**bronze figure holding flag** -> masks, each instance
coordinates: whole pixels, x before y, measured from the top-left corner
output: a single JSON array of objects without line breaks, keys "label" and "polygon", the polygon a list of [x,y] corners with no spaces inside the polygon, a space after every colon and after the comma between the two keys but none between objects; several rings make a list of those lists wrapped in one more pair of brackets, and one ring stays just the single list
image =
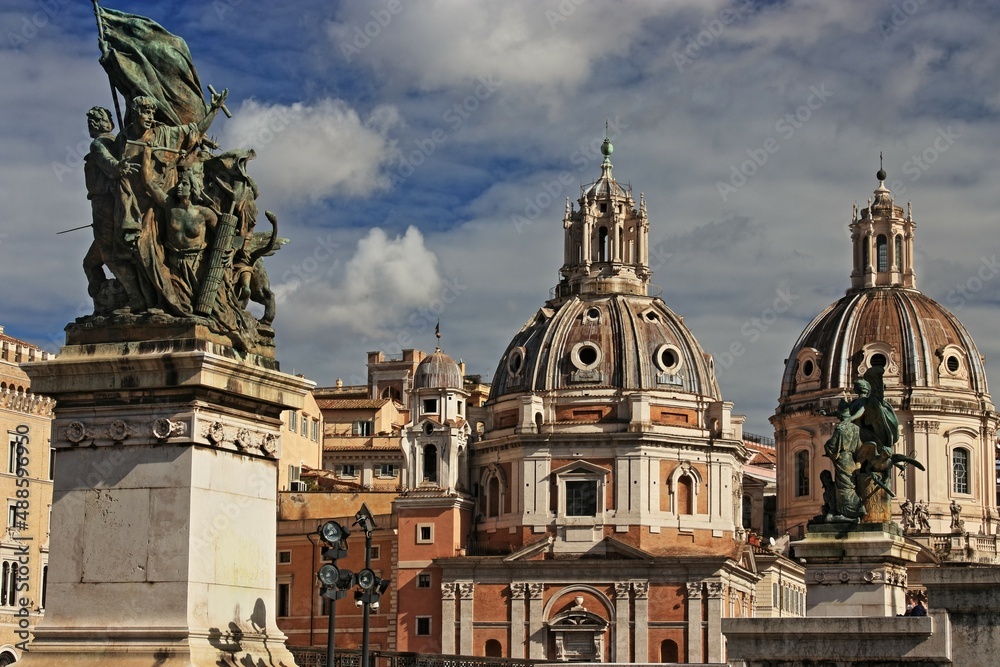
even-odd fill
[{"label": "bronze figure holding flag", "polygon": [[[225,103],[229,91],[208,87],[211,97],[207,104],[186,43],[147,18],[99,7],[94,1],[99,30],[100,60],[109,77],[120,129],[115,136],[110,112],[95,106],[88,116],[94,141],[87,163],[88,192],[92,202],[94,242],[84,264],[96,312],[78,323],[85,326],[128,325],[153,319],[161,323],[182,320],[204,325],[240,349],[257,352],[273,346],[273,302],[261,322],[246,311],[251,274],[262,272],[260,246],[272,251],[277,230],[274,214],[267,215],[272,227],[269,241],[255,233],[258,188],[246,171],[246,163],[255,156],[252,150],[223,151],[205,135],[220,110],[230,115]],[[118,94],[125,99],[125,114],[121,114]],[[104,266],[114,275],[106,277]]]}]

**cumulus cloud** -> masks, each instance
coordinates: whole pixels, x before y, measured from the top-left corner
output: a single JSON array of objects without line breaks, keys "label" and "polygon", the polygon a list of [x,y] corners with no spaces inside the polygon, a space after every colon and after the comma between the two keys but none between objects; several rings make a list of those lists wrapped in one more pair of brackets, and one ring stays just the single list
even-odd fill
[{"label": "cumulus cloud", "polygon": [[309,281],[297,277],[277,285],[275,290],[282,308],[308,307],[311,314],[308,325],[313,333],[317,330],[334,331],[373,338],[389,338],[406,323],[408,314],[440,298],[444,282],[439,270],[438,257],[424,245],[424,238],[419,230],[411,226],[402,235],[391,237],[381,228],[373,228],[358,242],[354,255],[344,263],[340,280]]},{"label": "cumulus cloud", "polygon": [[262,159],[253,164],[253,175],[269,196],[287,200],[305,199],[313,201],[334,195],[365,196],[386,188],[390,183],[384,169],[394,156],[389,134],[400,121],[399,111],[393,105],[379,105],[365,120],[343,100],[325,99],[310,104],[298,103],[288,105],[263,103],[252,99],[244,102],[232,119],[226,122],[221,141],[224,148],[254,148]]}]

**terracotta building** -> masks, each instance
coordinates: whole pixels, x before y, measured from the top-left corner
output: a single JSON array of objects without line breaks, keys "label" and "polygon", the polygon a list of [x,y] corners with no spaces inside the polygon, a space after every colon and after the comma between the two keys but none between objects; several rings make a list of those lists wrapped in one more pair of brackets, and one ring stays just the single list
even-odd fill
[{"label": "terracotta building", "polygon": [[[759,596],[768,614],[801,615],[802,607],[785,590],[802,590],[802,569],[760,543],[769,513],[765,500],[774,494],[774,449],[766,443],[744,444],[741,418],[721,396],[712,361],[680,318],[651,293],[646,206],[613,178],[608,141],[600,179],[583,190],[575,207],[567,202],[562,277],[551,298],[514,337],[502,357],[485,401],[487,387],[439,348],[429,356],[406,350],[401,360],[370,353],[368,386],[318,389],[316,395],[325,420],[324,471],[313,474],[317,491],[282,494],[279,529],[279,592],[289,596],[279,623],[293,644],[325,644],[326,622],[314,577],[319,547],[313,532],[327,518],[347,522],[363,501],[374,510],[380,525],[374,536],[382,577],[391,576],[393,584],[373,618],[372,647],[433,653],[612,662],[723,662],[725,653],[720,619],[753,615]],[[347,601],[337,604],[337,645],[352,649],[359,643],[359,610]],[[385,465],[399,463],[395,489],[378,481]],[[347,567],[359,566],[360,539],[352,537]],[[761,576],[758,558],[776,574]]]}]

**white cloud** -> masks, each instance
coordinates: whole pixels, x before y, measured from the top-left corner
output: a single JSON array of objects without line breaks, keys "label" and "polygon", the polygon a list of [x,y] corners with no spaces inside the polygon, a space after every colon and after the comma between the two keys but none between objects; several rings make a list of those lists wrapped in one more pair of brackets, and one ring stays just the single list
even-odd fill
[{"label": "white cloud", "polygon": [[323,99],[311,104],[296,103],[291,105],[267,104],[250,99],[243,103],[232,119],[225,121],[221,143],[225,149],[237,147],[254,148],[261,158],[253,164],[252,173],[267,196],[289,201],[299,199],[316,200],[337,195],[367,196],[386,188],[390,182],[384,171],[394,154],[388,134],[400,121],[398,110],[393,105],[380,105],[364,121],[355,110],[341,100]]},{"label": "white cloud", "polygon": [[427,306],[440,298],[444,285],[436,255],[425,246],[423,235],[414,227],[409,227],[401,236],[391,237],[382,229],[375,227],[359,240],[354,255],[342,265],[343,270],[326,271],[328,275],[335,273],[342,279],[312,281],[296,278],[277,285],[275,289],[282,310],[309,312],[307,317],[294,323],[295,328],[306,327],[311,335],[323,330],[327,336],[336,333],[373,338],[392,338],[396,332],[405,326],[411,312]]}]

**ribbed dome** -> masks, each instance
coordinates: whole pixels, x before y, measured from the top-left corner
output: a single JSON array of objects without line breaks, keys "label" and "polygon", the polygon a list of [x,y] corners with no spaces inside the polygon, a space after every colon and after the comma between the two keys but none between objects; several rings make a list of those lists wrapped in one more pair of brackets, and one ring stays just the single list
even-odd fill
[{"label": "ribbed dome", "polygon": [[988,393],[982,358],[967,330],[955,316],[937,302],[916,290],[895,288],[871,288],[852,292],[827,308],[805,328],[787,360],[781,390],[782,401],[794,394],[834,389],[851,389],[854,381],[871,365],[884,365],[886,369],[886,384],[915,388],[928,387]]},{"label": "ribbed dome", "polygon": [[433,388],[452,388],[461,389],[463,385],[463,378],[459,365],[449,356],[438,350],[420,362],[415,372],[414,389]]},{"label": "ribbed dome", "polygon": [[501,359],[492,384],[491,400],[505,395],[565,388],[579,389],[594,388],[644,389],[689,393],[719,401],[720,395],[710,360],[683,322],[657,297],[618,295],[573,297],[556,306],[541,308],[513,339]]}]

